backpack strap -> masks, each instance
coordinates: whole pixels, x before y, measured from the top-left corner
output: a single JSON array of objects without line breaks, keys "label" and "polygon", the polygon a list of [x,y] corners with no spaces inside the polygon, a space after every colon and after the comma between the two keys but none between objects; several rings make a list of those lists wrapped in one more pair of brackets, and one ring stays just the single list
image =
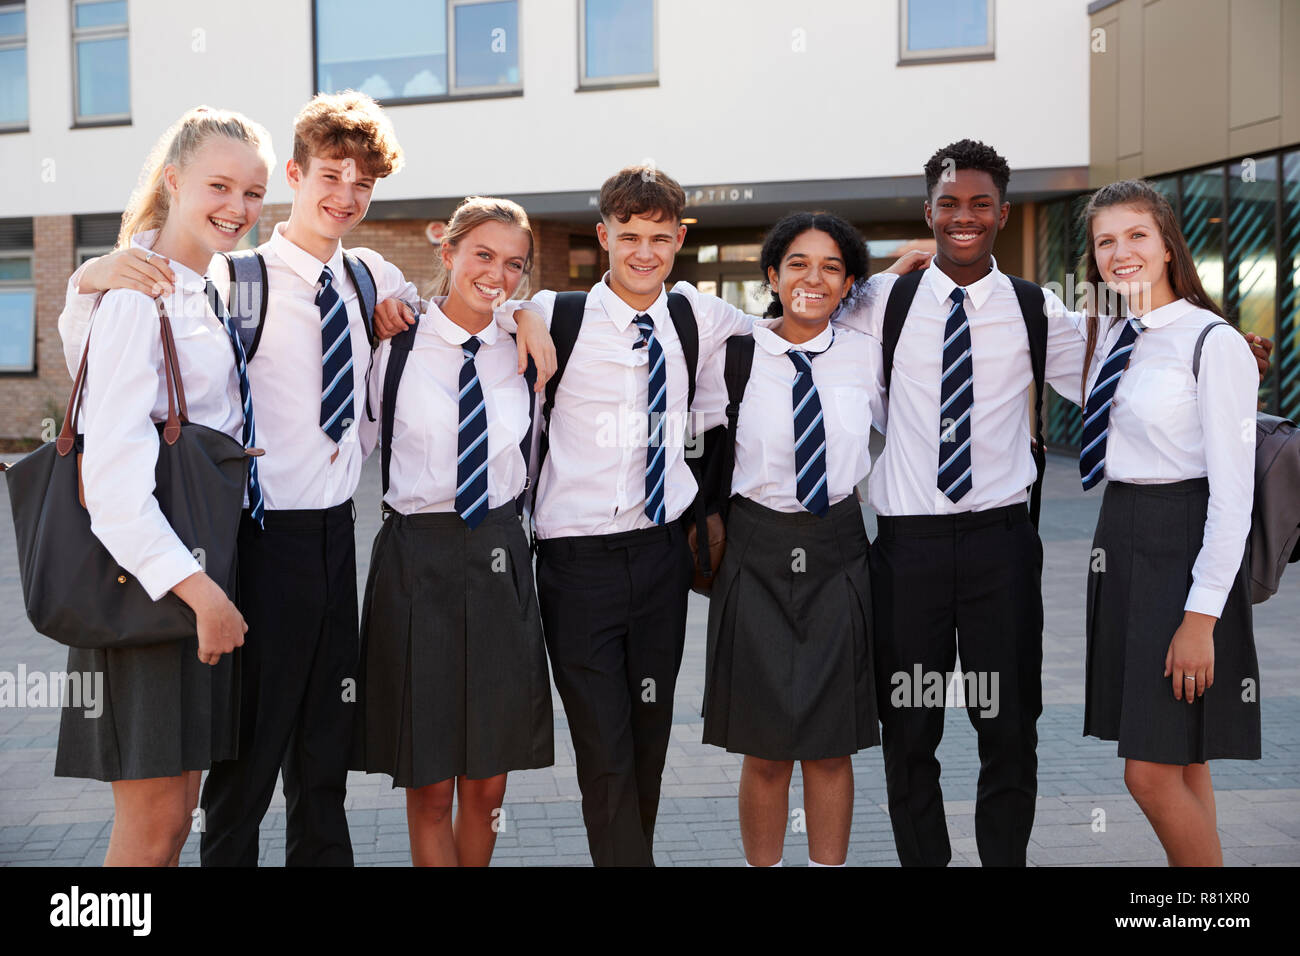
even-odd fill
[{"label": "backpack strap", "polygon": [[389,356],[385,371],[383,387],[381,414],[381,467],[382,493],[386,495],[389,485],[392,441],[394,428],[395,406],[399,383],[406,363],[412,349],[419,325],[418,316],[417,323],[392,336]]},{"label": "backpack strap", "polygon": [[706,576],[712,576],[711,558],[708,546],[707,520],[711,504],[717,503],[717,510],[725,521],[734,473],[735,451],[739,411],[752,369],[755,347],[752,334],[730,336],[725,343],[724,379],[727,393],[726,419],[724,445],[719,454],[713,457],[706,474],[701,477],[701,484],[695,504],[696,541],[706,543],[696,546],[700,572]]},{"label": "backpack strap", "polygon": [[557,292],[553,308],[550,333],[556,351],[557,369],[545,385],[545,397],[542,409],[542,433],[540,437],[536,476],[532,491],[532,506],[536,501],[537,487],[549,446],[549,425],[559,385],[576,343],[584,316],[587,292]]},{"label": "backpack strap", "polygon": [[351,252],[343,250],[345,269],[358,293],[364,323],[373,348],[377,343],[374,328],[374,315],[377,302],[377,290],[372,273],[363,261]]},{"label": "backpack strap", "polygon": [[1194,347],[1192,368],[1194,379],[1199,380],[1199,370],[1204,340],[1213,328],[1223,325],[1230,326],[1230,322],[1222,321],[1208,323],[1199,334]]},{"label": "backpack strap", "polygon": [[688,376],[688,412],[692,404],[695,392],[699,350],[699,335],[697,323],[688,299],[680,293],[668,293],[667,298],[668,310],[682,347]]},{"label": "backpack strap", "polygon": [[886,396],[888,396],[891,382],[894,357],[904,324],[923,274],[923,270],[916,270],[899,277],[893,284],[886,303],[882,335],[882,346]]},{"label": "backpack strap", "polygon": [[1031,521],[1037,530],[1039,521],[1042,485],[1045,471],[1045,445],[1043,435],[1043,412],[1048,325],[1045,294],[1042,288],[1033,282],[1017,277],[1009,277],[1016,295],[1026,328],[1028,338],[1034,386],[1034,416],[1033,453],[1036,469],[1036,477],[1030,491],[1029,509]]},{"label": "backpack strap", "polygon": [[223,254],[228,266],[230,285],[226,303],[244,350],[246,361],[251,361],[259,344],[266,316],[267,302],[266,290],[267,280],[265,261],[254,248]]}]

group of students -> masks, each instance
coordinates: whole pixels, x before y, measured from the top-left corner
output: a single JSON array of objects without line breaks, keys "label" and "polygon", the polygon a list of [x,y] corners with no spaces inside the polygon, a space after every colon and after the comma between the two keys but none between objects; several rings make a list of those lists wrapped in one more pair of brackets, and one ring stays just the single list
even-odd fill
[{"label": "group of students", "polygon": [[[1236,688],[1258,676],[1242,560],[1251,507],[1251,450],[1241,436],[1256,407],[1257,360],[1240,334],[1208,335],[1195,378],[1191,350],[1203,326],[1218,319],[1165,199],[1144,183],[1122,182],[1096,192],[1086,211],[1088,282],[1121,294],[1121,314],[1073,313],[1049,293],[1026,311],[1023,282],[1000,273],[990,251],[1007,215],[1008,164],[986,145],[962,139],[927,162],[925,215],[938,247],[869,279],[865,243],[851,225],[828,213],[791,213],[769,231],[760,258],[772,301],[760,320],[685,283],[663,286],[685,237],[683,189],[662,171],[633,165],[604,182],[596,231],[611,269],[588,293],[526,292],[535,246],[526,212],[510,200],[470,197],[453,214],[441,244],[439,289],[428,301],[382,256],[340,242],[365,215],[374,186],[404,161],[389,120],[368,96],[319,94],[297,116],[286,176],[295,196],[290,215],[257,250],[263,311],[250,342],[227,254],[258,219],[273,164],[267,131],[237,113],[198,107],[165,134],[124,217],[118,251],[74,273],[59,326],[71,368],[79,360],[91,322],[84,420],[86,505],[100,541],[155,599],[171,590],[194,609],[198,632],[190,642],[107,651],[70,650],[69,669],[105,671],[108,703],[98,720],[64,708],[55,773],[113,781],[115,820],[105,864],[175,865],[201,802],[203,865],[256,865],[259,825],[283,773],[289,865],[351,865],[344,801],[348,768],[388,774],[405,791],[413,864],[487,865],[510,772],[554,762],[548,657],[572,738],[590,853],[595,865],[649,865],[695,562],[685,528],[698,492],[685,447],[727,417],[735,353],[749,354],[739,406],[723,559],[710,597],[703,741],[745,755],[738,800],[747,863],[781,864],[793,762],[801,762],[811,865],[844,865],[853,815],[852,753],[883,742],[891,823],[903,865],[945,865],[951,860],[936,758],[945,709],[898,698],[895,675],[963,669],[996,676],[997,707],[968,710],[980,744],[975,836],[984,865],[1024,865],[1035,807],[1042,650],[1041,544],[1026,501],[1039,469],[1030,436],[1030,384],[1045,381],[1084,412],[1083,485],[1109,479],[1095,540],[1107,562],[1088,576],[1086,734],[1118,742],[1127,784],[1175,864],[1221,863],[1207,759],[1260,757],[1260,712]],[[250,466],[233,603],[173,533],[152,496],[157,421],[167,413],[154,296],[171,314],[191,418],[265,450]],[[358,617],[352,503],[365,456],[380,448],[384,513]],[[868,474],[879,537],[869,543],[855,488]],[[869,444],[873,427],[887,438],[873,469]]]}]

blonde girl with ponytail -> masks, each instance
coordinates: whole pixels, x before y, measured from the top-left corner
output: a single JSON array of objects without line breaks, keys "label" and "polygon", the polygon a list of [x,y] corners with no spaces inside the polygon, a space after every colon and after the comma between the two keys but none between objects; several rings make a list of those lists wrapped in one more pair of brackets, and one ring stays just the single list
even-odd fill
[{"label": "blonde girl with ponytail", "polygon": [[[133,254],[113,258],[133,276],[127,287],[103,294],[90,332],[82,419],[85,501],[93,530],[118,563],[156,600],[173,592],[195,612],[195,635],[184,641],[111,650],[70,649],[67,668],[102,687],[101,705],[95,710],[63,708],[54,774],[112,781],[115,813],[105,865],[177,865],[197,805],[201,773],[214,762],[235,756],[238,736],[238,652],[247,626],[228,595],[234,582],[212,578],[170,527],[153,494],[159,423],[168,411],[156,294],[170,316],[190,421],[215,428],[247,444],[237,342],[205,275],[213,254],[231,251],[260,215],[273,160],[267,131],[238,113],[199,107],[186,112],[158,141],[124,214],[117,247]],[[80,354],[83,343],[65,341],[65,350]],[[238,528],[231,525],[231,549]]]}]

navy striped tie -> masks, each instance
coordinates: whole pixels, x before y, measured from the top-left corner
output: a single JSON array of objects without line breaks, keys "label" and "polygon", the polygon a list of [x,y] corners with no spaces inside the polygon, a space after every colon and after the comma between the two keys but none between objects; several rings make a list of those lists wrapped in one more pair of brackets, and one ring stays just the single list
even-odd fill
[{"label": "navy striped tie", "polygon": [[653,320],[646,314],[638,314],[634,320],[642,336],[633,344],[633,348],[648,347],[648,436],[645,477],[645,498],[644,513],[657,525],[664,525],[664,488],[666,457],[663,442],[666,407],[666,370],[663,349],[654,334]]},{"label": "navy striped tie", "polygon": [[354,421],[353,391],[353,359],[347,313],[338,294],[332,287],[333,274],[328,267],[324,267],[320,279],[321,287],[315,299],[321,314],[322,362],[322,385],[320,419],[321,428],[337,445],[345,430]]},{"label": "navy striped tie", "polygon": [[949,295],[954,304],[947,317],[942,355],[941,402],[937,486],[955,504],[973,487],[971,460],[971,414],[973,406],[973,364],[969,323],[964,307],[965,289],[956,286]]},{"label": "navy striped tie", "polygon": [[477,527],[488,511],[488,444],[487,417],[483,393],[476,368],[475,356],[482,343],[477,337],[471,336],[462,344],[463,358],[459,379],[459,414],[457,480],[455,508],[471,530]]},{"label": "navy striped tie", "polygon": [[1138,334],[1142,330],[1136,320],[1130,319],[1125,325],[1117,341],[1102,366],[1094,386],[1084,406],[1084,423],[1079,465],[1084,490],[1089,490],[1101,481],[1104,476],[1105,451],[1107,442],[1109,415],[1120,377],[1128,363]]},{"label": "navy striped tie", "polygon": [[826,440],[822,407],[812,373],[812,360],[814,353],[791,349],[786,352],[796,372],[792,387],[792,398],[795,446],[796,494],[802,506],[812,514],[824,518],[829,508],[826,465]]},{"label": "navy striped tie", "polygon": [[[220,320],[230,339],[234,351],[244,416],[242,441],[245,448],[256,448],[256,436],[250,384],[247,372],[245,352],[230,313],[220,298],[213,283],[205,277],[205,292],[214,313]],[[264,526],[264,503],[258,475],[258,458],[250,455],[247,488],[251,516],[260,526]]]}]

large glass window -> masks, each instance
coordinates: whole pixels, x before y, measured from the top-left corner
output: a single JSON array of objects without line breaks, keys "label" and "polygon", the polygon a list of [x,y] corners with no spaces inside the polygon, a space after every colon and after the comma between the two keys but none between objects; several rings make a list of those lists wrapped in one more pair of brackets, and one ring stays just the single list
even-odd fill
[{"label": "large glass window", "polygon": [[354,0],[315,0],[316,89],[326,93],[355,88],[389,104],[469,93],[519,90],[522,86],[518,22],[518,0],[367,0],[365,16],[358,16]]},{"label": "large glass window", "polygon": [[130,102],[127,4],[126,0],[73,0],[72,8],[75,115],[77,123],[98,123],[130,120]]},{"label": "large glass window", "polygon": [[592,87],[654,82],[657,78],[657,20],[654,0],[579,0],[579,86]]},{"label": "large glass window", "polygon": [[994,55],[994,0],[900,0],[900,63],[953,59],[989,58]]},{"label": "large glass window", "polygon": [[1280,287],[1279,294],[1278,332],[1274,361],[1278,369],[1278,406],[1282,415],[1300,421],[1300,152],[1292,152],[1283,156],[1280,212],[1281,222],[1278,278]]},{"label": "large glass window", "polygon": [[[1272,338],[1276,336],[1277,249],[1275,243],[1278,159],[1274,156],[1232,164],[1228,169],[1229,211],[1227,226],[1227,262],[1224,296],[1221,302],[1226,313],[1238,319],[1241,330]],[[1271,408],[1276,379],[1271,369],[1261,386],[1260,398]]]},{"label": "large glass window", "polygon": [[24,3],[11,4],[0,4],[0,130],[26,128],[28,121],[27,59]]},{"label": "large glass window", "polygon": [[35,292],[32,280],[32,262],[30,253],[13,254],[0,252],[0,372],[30,372],[35,370]]}]

